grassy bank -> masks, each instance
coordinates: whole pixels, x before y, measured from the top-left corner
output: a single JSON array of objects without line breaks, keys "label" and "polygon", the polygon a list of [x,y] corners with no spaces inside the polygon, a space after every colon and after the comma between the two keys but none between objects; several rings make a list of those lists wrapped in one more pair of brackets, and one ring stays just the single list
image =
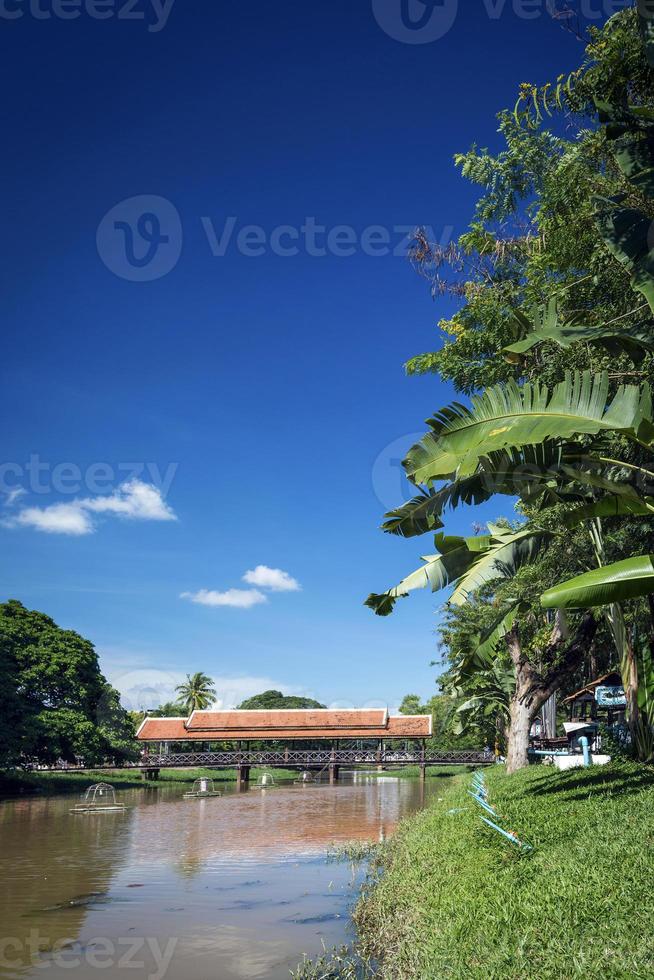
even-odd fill
[{"label": "grassy bank", "polygon": [[[495,978],[501,980],[512,978],[651,977],[654,949],[650,893],[654,867],[654,771],[627,765],[563,772],[536,766],[509,778],[498,768],[486,772],[491,801],[510,827],[535,848],[525,857],[480,822],[479,811],[465,791],[470,779],[455,780],[441,801],[407,821],[382,852],[383,872],[364,894],[355,915],[364,955],[377,958],[382,978]],[[461,807],[463,812],[452,814],[447,810]]]},{"label": "grassy bank", "polygon": [[[182,770],[162,769],[158,782],[145,782],[141,777],[140,773],[128,770],[76,772],[64,772],[0,773],[0,799],[27,794],[55,795],[65,793],[81,793],[94,782],[109,782],[117,789],[142,788],[173,783],[191,783],[196,779],[202,777],[212,778],[216,783],[236,782],[236,770],[214,770],[198,768]],[[274,770],[275,778],[281,780],[297,778],[298,773],[287,770]],[[255,783],[263,770],[251,769],[251,782]]]},{"label": "grassy bank", "polygon": [[[476,767],[472,766],[450,765],[426,767],[426,778],[438,778],[460,776],[464,774],[471,773]],[[368,774],[375,777],[381,777],[418,778],[420,775],[420,767],[416,765],[397,768],[390,767],[380,772],[372,771]]]}]

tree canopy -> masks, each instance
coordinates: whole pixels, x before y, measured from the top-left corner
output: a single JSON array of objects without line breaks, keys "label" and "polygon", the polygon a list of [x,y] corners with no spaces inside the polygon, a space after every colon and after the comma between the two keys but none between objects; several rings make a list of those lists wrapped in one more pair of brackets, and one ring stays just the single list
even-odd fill
[{"label": "tree canopy", "polygon": [[[389,615],[397,600],[416,588],[452,589],[445,628],[451,690],[469,694],[464,713],[484,703],[521,732],[524,765],[529,724],[544,698],[591,659],[599,638],[607,640],[622,668],[634,736],[639,708],[636,634],[654,635],[654,606],[632,598],[652,593],[654,438],[651,391],[654,380],[654,254],[650,243],[654,210],[654,62],[650,26],[633,8],[615,15],[600,29],[594,29],[581,66],[545,86],[522,85],[516,106],[498,115],[505,148],[498,155],[477,147],[454,158],[463,175],[482,189],[469,230],[452,247],[440,249],[418,230],[411,259],[431,283],[433,295],[454,294],[462,303],[452,318],[440,322],[442,345],[409,361],[408,374],[436,372],[473,400],[470,405],[451,404],[428,418],[429,432],[409,453],[403,465],[419,496],[386,516],[385,532],[405,537],[435,532],[435,547],[422,566],[385,593],[371,595],[366,603],[379,615]],[[517,514],[469,537],[449,536],[442,530],[447,509],[489,501],[498,495],[520,500]],[[552,616],[543,606],[581,611]],[[585,616],[587,606],[604,606],[600,615]]]},{"label": "tree canopy", "polygon": [[325,705],[313,699],[294,695],[285,695],[281,692],[276,690],[270,690],[244,700],[238,707],[239,710],[252,710],[315,709],[324,709]]},{"label": "tree canopy", "polygon": [[44,613],[28,609],[15,599],[0,605],[0,764],[4,767],[30,761],[53,762],[59,759],[71,762],[81,758],[89,765],[108,759],[122,760],[136,757],[137,752],[132,721],[121,705],[119,695],[101,674],[97,654],[92,643],[73,631],[63,629]]}]

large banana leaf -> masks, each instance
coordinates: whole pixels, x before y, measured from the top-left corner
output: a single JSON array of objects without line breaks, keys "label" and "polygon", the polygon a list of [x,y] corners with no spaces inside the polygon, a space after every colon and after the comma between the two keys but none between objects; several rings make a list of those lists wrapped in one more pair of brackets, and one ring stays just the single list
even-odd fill
[{"label": "large banana leaf", "polygon": [[654,243],[652,239],[652,218],[635,209],[619,206],[621,199],[615,198],[608,202],[609,206],[602,207],[597,216],[597,223],[604,242],[613,255],[631,273],[631,284],[634,290],[641,293],[654,313],[654,252],[650,246]]},{"label": "large banana leaf", "polygon": [[577,342],[595,343],[605,347],[611,352],[625,351],[636,363],[648,352],[654,351],[654,324],[640,324],[618,328],[614,325],[595,325],[568,321],[549,330],[534,330],[524,339],[503,349],[505,356],[510,363],[519,363],[523,355],[539,344],[546,342],[553,342],[565,350]]},{"label": "large banana leaf", "polygon": [[588,608],[618,603],[629,599],[654,593],[654,555],[644,555],[630,558],[612,565],[604,566],[562,583],[544,593],[541,598],[542,605],[546,608]]},{"label": "large banana leaf", "polygon": [[428,421],[432,431],[410,450],[404,463],[409,478],[416,484],[432,485],[433,481],[455,475],[462,477],[473,474],[481,457],[509,447],[518,448],[555,439],[565,440],[581,434],[595,435],[603,431],[618,430],[636,438],[645,421],[654,429],[651,419],[651,399],[648,387],[641,390],[635,386],[623,386],[619,388],[611,405],[607,408],[609,381],[607,373],[595,375],[586,372],[569,375],[550,392],[543,385],[528,383],[521,387],[514,382],[493,387],[473,399],[471,408],[455,403],[440,411]]},{"label": "large banana leaf", "polygon": [[477,645],[466,665],[479,666],[488,666],[492,661],[501,642],[512,628],[523,607],[521,600],[515,600],[508,610],[504,609],[495,622],[484,634],[480,635]]},{"label": "large banana leaf", "polygon": [[474,551],[469,545],[472,540],[462,537],[446,536],[439,532],[435,537],[435,545],[440,554],[423,556],[424,565],[405,578],[394,588],[380,595],[370,594],[365,604],[374,610],[377,615],[386,616],[392,612],[398,598],[405,597],[414,589],[430,588],[432,592],[437,592],[456,581],[468,571],[478,558],[482,548],[490,546],[490,537],[476,539]]},{"label": "large banana leaf", "polygon": [[575,527],[588,520],[621,516],[643,516],[652,517],[654,513],[654,498],[648,497],[642,499],[636,499],[629,497],[610,496],[583,506],[577,507],[563,515],[563,522],[567,528]]},{"label": "large banana leaf", "polygon": [[544,492],[545,485],[557,479],[571,482],[561,469],[567,460],[580,457],[584,449],[578,444],[566,444],[550,441],[537,446],[528,446],[521,450],[504,450],[481,458],[475,473],[466,477],[454,478],[438,489],[429,488],[387,515],[382,527],[385,532],[406,537],[411,537],[437,530],[443,526],[441,518],[446,508],[454,509],[460,504],[477,505],[490,499],[496,494],[533,499]]},{"label": "large banana leaf", "polygon": [[437,592],[451,585],[456,585],[448,602],[460,606],[467,601],[468,595],[484,584],[498,578],[509,578],[524,564],[532,560],[553,536],[551,532],[527,526],[517,531],[489,525],[490,534],[476,537],[447,537],[441,533],[435,536],[436,546],[440,553],[423,557],[425,564],[405,578],[395,587],[382,594],[370,594],[365,604],[381,616],[388,616],[393,610],[398,598],[403,598],[416,589],[430,588],[432,592]]}]

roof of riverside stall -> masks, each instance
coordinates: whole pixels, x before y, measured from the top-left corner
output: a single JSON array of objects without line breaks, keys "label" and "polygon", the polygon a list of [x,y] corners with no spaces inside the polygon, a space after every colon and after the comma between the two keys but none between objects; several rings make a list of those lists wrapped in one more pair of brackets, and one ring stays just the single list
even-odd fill
[{"label": "roof of riverside stall", "polygon": [[597,687],[604,685],[622,685],[621,675],[617,672],[611,672],[602,676],[591,682],[584,687],[563,699],[561,703],[566,704],[582,698],[585,695],[589,697],[593,697]]},{"label": "roof of riverside stall", "polygon": [[137,738],[142,741],[193,741],[309,739],[346,738],[424,738],[432,735],[432,720],[430,715],[400,716],[389,716],[387,709],[327,709],[194,711],[188,719],[146,717],[138,730]]}]

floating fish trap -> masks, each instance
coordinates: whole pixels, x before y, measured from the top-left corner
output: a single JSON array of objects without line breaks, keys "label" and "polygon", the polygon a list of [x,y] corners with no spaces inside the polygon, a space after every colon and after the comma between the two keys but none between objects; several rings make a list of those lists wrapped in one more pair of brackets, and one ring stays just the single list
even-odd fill
[{"label": "floating fish trap", "polygon": [[127,807],[116,800],[115,790],[111,784],[105,783],[98,783],[92,785],[87,789],[81,802],[76,806],[71,808],[71,812],[92,812],[115,811],[124,811]]},{"label": "floating fish trap", "polygon": [[273,774],[267,771],[261,774],[258,779],[257,783],[257,787],[263,789],[272,788],[275,784],[275,780]]},{"label": "floating fish trap", "polygon": [[183,794],[183,799],[200,799],[212,797],[218,797],[222,794],[214,788],[214,779],[203,777],[195,780],[191,791]]},{"label": "floating fish trap", "polygon": [[300,775],[296,782],[303,785],[311,784],[316,782],[314,775],[309,771],[303,771]]}]

